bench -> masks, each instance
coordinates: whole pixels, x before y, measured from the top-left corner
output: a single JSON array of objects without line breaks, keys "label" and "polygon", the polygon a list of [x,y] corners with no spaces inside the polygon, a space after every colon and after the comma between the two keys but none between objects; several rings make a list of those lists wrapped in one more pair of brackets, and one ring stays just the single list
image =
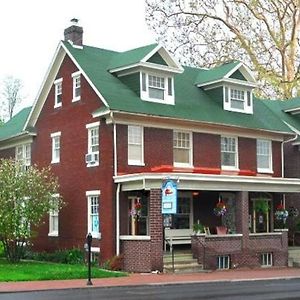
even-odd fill
[{"label": "bench", "polygon": [[191,235],[193,234],[193,230],[191,229],[165,229],[165,234],[164,249],[166,252],[166,247],[168,243],[170,247],[170,252],[172,252],[173,246],[174,245],[187,244],[191,244]]}]

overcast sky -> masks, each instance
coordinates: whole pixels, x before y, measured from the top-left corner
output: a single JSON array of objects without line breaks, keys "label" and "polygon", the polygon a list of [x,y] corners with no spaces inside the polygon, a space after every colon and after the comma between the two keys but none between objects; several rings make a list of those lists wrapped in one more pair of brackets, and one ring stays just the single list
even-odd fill
[{"label": "overcast sky", "polygon": [[79,23],[83,28],[84,32],[83,39],[84,44],[119,51],[141,46],[154,42],[154,35],[147,28],[145,21],[144,0],[53,0],[49,1],[43,0],[9,0],[1,2],[0,15],[1,42],[0,53],[0,84],[7,75],[22,79],[23,87],[22,93],[24,97],[21,107],[31,105],[36,97],[39,89],[58,44],[63,37],[63,30],[70,25],[70,20],[74,17],[80,19]]}]

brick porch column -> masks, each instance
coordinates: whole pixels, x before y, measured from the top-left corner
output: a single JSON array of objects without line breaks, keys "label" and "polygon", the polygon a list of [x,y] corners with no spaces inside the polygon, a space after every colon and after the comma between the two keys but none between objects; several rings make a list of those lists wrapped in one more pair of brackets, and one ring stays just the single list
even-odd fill
[{"label": "brick porch column", "polygon": [[156,270],[163,271],[163,229],[161,207],[161,189],[151,189],[150,192],[149,218],[149,228],[151,240],[150,252],[151,258],[151,266],[152,270]]},{"label": "brick porch column", "polygon": [[248,199],[249,193],[244,191],[240,192],[237,192],[236,197],[236,227],[237,233],[242,233],[243,235],[242,242],[242,246],[243,250],[247,249],[248,248],[249,240],[249,203]]}]

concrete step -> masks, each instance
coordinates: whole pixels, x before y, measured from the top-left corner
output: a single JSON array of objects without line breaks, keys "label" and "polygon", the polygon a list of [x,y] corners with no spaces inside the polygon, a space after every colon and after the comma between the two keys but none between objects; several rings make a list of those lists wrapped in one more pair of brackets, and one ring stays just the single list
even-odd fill
[{"label": "concrete step", "polygon": [[300,267],[300,249],[298,248],[289,248],[288,253],[288,266],[291,267]]},{"label": "concrete step", "polygon": [[[185,261],[194,260],[194,259],[191,253],[189,254],[174,254],[174,261],[176,262],[180,262]],[[172,262],[172,255],[164,255],[163,260],[164,263]]]},{"label": "concrete step", "polygon": [[[174,267],[174,273],[191,273],[204,272],[203,266],[198,264],[197,262],[186,262],[188,263],[175,264]],[[173,269],[172,264],[166,264],[168,265],[164,265],[164,273],[173,273]]]},{"label": "concrete step", "polygon": [[[197,259],[194,259],[192,255],[191,251],[182,251],[178,252],[174,252],[174,272],[177,273],[186,273],[203,272],[203,266],[198,264]],[[163,259],[164,265],[164,271],[165,273],[169,273],[173,272],[172,258],[172,254],[168,252],[167,251],[164,255]]]}]

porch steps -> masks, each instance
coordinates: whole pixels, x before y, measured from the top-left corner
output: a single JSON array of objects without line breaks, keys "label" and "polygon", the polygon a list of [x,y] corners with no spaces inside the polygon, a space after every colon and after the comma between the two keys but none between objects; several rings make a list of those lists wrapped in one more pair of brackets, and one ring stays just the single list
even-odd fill
[{"label": "porch steps", "polygon": [[288,266],[291,267],[296,267],[300,268],[300,247],[289,247],[288,252]]},{"label": "porch steps", "polygon": [[[177,273],[192,273],[203,272],[204,270],[202,265],[198,264],[197,259],[194,259],[191,252],[176,252],[175,250],[174,257],[174,272]],[[171,253],[167,252],[164,255],[163,259],[164,265],[164,273],[173,273],[172,258],[172,257]]]}]

